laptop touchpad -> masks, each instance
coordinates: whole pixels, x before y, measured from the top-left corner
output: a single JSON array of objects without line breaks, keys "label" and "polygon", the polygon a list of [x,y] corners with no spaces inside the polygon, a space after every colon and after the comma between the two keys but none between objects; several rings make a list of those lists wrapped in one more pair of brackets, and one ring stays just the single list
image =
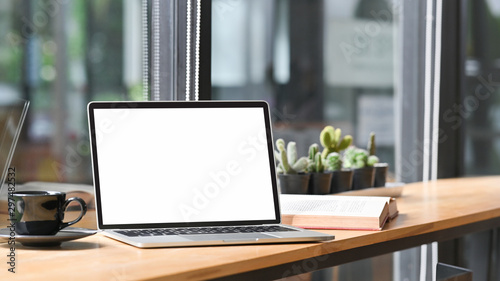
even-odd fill
[{"label": "laptop touchpad", "polygon": [[203,241],[218,240],[222,240],[227,242],[242,241],[257,241],[260,239],[264,239],[275,238],[275,237],[261,233],[239,233],[237,234],[214,234],[192,235],[179,235],[182,237],[194,241]]}]

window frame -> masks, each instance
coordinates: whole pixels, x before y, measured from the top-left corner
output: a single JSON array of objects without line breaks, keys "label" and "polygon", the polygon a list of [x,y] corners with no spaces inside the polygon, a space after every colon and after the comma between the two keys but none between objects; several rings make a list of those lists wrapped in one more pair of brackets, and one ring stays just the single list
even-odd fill
[{"label": "window frame", "polygon": [[[151,68],[152,85],[158,85],[155,90],[152,86],[151,95],[151,100],[191,100],[195,99],[194,90],[197,86],[199,93],[199,100],[211,100],[211,94],[211,13],[212,3],[208,0],[190,0],[186,1],[176,0],[147,0],[151,2],[152,16],[151,21],[152,31],[150,40],[152,49]],[[197,28],[199,31],[199,74],[196,78],[196,44]],[[200,22],[198,28],[197,21],[198,15]],[[199,4],[201,12],[197,10]],[[188,23],[188,14],[191,19]],[[189,35],[189,47],[187,41]],[[189,79],[188,85],[185,82]],[[195,84],[198,78],[198,85]]]}]

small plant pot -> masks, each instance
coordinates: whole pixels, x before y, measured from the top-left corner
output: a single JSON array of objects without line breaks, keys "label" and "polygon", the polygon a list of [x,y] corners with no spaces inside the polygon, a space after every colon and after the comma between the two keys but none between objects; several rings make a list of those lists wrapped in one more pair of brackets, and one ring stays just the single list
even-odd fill
[{"label": "small plant pot", "polygon": [[312,173],[310,177],[309,192],[309,193],[314,194],[322,195],[330,193],[330,189],[332,176],[332,173]]},{"label": "small plant pot", "polygon": [[374,165],[375,169],[374,187],[385,187],[386,183],[387,174],[388,168],[388,163],[378,163]]},{"label": "small plant pot", "polygon": [[280,192],[283,194],[307,194],[309,185],[310,174],[279,174],[278,176],[280,188]]},{"label": "small plant pot", "polygon": [[330,193],[338,193],[347,191],[351,190],[353,178],[353,170],[349,169],[341,169],[343,170],[333,171],[332,173],[332,177],[330,189]]},{"label": "small plant pot", "polygon": [[374,167],[366,167],[364,168],[354,169],[353,174],[352,190],[357,190],[372,187],[374,183],[375,169]]}]

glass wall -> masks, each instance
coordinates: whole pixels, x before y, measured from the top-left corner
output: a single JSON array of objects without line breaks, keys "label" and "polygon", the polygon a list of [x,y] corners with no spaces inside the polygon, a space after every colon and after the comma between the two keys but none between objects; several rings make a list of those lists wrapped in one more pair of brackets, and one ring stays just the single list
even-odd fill
[{"label": "glass wall", "polygon": [[282,0],[270,1],[264,0],[238,1],[214,0],[212,6],[212,99],[262,99],[271,103],[275,138],[283,137],[286,141],[297,141],[300,154],[305,155],[310,144],[319,142],[319,133],[325,125],[331,125],[353,136],[355,145],[366,148],[370,132],[375,132],[377,139],[377,154],[382,162],[390,162],[390,167],[394,167],[395,128],[394,113],[395,95],[396,53],[393,47],[398,40],[398,2],[380,0],[374,1],[354,0],[350,1],[330,0]]},{"label": "glass wall", "polygon": [[5,0],[0,3],[0,75],[0,104],[8,103],[9,99],[22,98],[31,102],[29,111],[12,165],[17,167],[18,182],[34,181],[77,182],[91,183],[90,160],[86,114],[86,103],[91,100],[123,100],[138,99],[142,98],[141,87],[142,70],[141,49],[141,0],[124,1],[100,0],[33,1],[29,0]]},{"label": "glass wall", "polygon": [[474,1],[468,0],[466,64],[466,75],[463,100],[452,109],[461,117],[450,121],[455,128],[465,125],[465,175],[481,175],[498,174],[500,170],[500,36],[500,1],[486,0]]}]

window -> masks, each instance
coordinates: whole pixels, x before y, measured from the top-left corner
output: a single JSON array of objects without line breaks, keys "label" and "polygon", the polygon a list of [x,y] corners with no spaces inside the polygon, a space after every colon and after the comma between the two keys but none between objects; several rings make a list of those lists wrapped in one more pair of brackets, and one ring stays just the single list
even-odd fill
[{"label": "window", "polygon": [[461,100],[451,110],[458,111],[460,119],[453,119],[452,126],[457,127],[464,125],[465,129],[465,170],[465,175],[485,175],[498,174],[500,162],[500,117],[500,38],[495,35],[500,33],[500,6],[498,1],[483,0],[481,1],[467,1],[468,8],[466,48],[465,81],[464,94]]},{"label": "window", "polygon": [[0,66],[2,70],[0,74],[0,104],[7,103],[9,99],[19,98],[31,101],[29,112],[12,164],[17,167],[18,182],[35,181],[91,182],[90,161],[86,115],[86,103],[91,100],[127,100],[142,99],[142,57],[141,0],[124,1],[70,0],[66,1],[54,0],[47,1],[7,0],[0,3],[0,37],[7,39],[0,42]]},{"label": "window", "polygon": [[269,1],[239,1],[213,0],[211,28],[212,38],[211,93],[213,99],[266,99],[272,107],[274,126],[274,137],[297,141],[299,154],[306,155],[309,144],[319,143],[319,133],[326,124],[342,129],[343,134],[352,134],[357,146],[366,148],[370,132],[375,132],[377,137],[377,154],[382,161],[389,162],[393,172],[395,163],[395,82],[397,75],[398,54],[394,48],[399,39],[399,1],[350,1],[328,0],[291,1],[287,0]]}]

